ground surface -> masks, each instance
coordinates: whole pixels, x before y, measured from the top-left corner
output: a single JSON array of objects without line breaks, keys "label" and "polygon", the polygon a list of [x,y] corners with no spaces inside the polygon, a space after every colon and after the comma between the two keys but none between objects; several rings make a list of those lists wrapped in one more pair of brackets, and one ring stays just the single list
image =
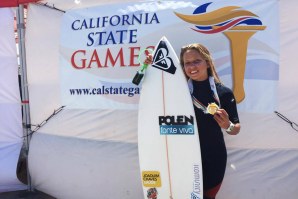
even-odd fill
[{"label": "ground surface", "polygon": [[55,198],[42,192],[36,191],[38,190],[32,191],[23,190],[21,191],[6,192],[0,193],[0,199],[55,199]]}]

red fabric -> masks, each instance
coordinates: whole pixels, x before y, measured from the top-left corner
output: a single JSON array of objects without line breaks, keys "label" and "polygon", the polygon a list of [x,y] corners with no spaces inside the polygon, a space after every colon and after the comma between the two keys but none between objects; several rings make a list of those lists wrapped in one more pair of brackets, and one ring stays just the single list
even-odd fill
[{"label": "red fabric", "polygon": [[27,3],[40,1],[38,0],[0,0],[0,7],[16,7],[20,4],[25,4]]},{"label": "red fabric", "polygon": [[215,198],[215,197],[221,186],[221,183],[216,186],[204,192],[204,195],[208,197],[209,198]]}]

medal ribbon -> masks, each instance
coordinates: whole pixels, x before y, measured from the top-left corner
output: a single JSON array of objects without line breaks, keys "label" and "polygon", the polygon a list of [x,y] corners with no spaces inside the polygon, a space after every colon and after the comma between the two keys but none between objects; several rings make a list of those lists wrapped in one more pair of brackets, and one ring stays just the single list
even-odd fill
[{"label": "medal ribbon", "polygon": [[192,95],[193,104],[198,108],[202,110],[203,112],[203,113],[207,114],[208,112],[207,111],[207,107],[200,102],[200,101],[196,99],[194,95]]},{"label": "medal ribbon", "polygon": [[[191,79],[189,79],[188,84],[190,92],[192,97],[193,103],[197,108],[203,111],[203,113],[207,114],[208,113],[207,111],[207,107],[204,105],[197,99],[195,97],[193,94],[193,84]],[[218,103],[220,108],[220,102],[216,88],[214,80],[214,78],[210,76],[209,79],[210,86],[213,93],[213,97]]]},{"label": "medal ribbon", "polygon": [[210,76],[209,79],[210,86],[213,93],[214,100],[215,99],[218,103],[220,108],[221,106],[217,91],[215,84],[214,78]]}]

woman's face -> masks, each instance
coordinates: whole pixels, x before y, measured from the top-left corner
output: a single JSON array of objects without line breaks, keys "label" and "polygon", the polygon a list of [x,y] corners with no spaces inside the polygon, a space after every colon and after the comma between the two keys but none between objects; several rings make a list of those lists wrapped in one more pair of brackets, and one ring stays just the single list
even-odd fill
[{"label": "woman's face", "polygon": [[198,81],[203,81],[207,79],[208,78],[208,74],[207,70],[208,66],[206,60],[204,60],[198,51],[193,49],[190,49],[185,52],[183,56],[184,65],[184,69],[187,76],[193,80]]}]

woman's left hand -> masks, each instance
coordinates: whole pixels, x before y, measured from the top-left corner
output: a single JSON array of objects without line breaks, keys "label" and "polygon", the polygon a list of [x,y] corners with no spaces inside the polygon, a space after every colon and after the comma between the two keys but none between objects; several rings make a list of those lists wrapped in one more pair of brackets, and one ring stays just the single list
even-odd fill
[{"label": "woman's left hand", "polygon": [[228,113],[223,109],[218,109],[214,115],[214,118],[218,124],[221,128],[226,129],[230,126],[230,122]]}]

